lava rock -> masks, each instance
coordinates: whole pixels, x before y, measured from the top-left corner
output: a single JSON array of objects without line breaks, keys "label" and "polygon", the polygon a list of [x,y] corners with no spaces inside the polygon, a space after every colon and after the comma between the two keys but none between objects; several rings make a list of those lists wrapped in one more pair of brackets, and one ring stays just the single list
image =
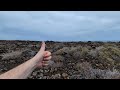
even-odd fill
[{"label": "lava rock", "polygon": [[62,77],[65,79],[67,79],[68,75],[67,73],[62,73]]},{"label": "lava rock", "polygon": [[23,52],[22,51],[22,56],[32,57],[36,55],[37,52],[31,50],[27,50]]},{"label": "lava rock", "polygon": [[2,60],[2,56],[0,56],[0,60]]},{"label": "lava rock", "polygon": [[61,75],[59,74],[54,74],[56,75],[52,75],[52,79],[60,79],[61,77]]}]

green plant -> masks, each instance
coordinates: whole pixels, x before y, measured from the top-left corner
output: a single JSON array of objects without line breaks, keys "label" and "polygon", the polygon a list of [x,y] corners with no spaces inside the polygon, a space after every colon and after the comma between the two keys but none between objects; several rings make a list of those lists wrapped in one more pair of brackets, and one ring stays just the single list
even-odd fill
[{"label": "green plant", "polygon": [[[120,50],[116,47],[110,46],[109,46],[102,48],[99,52],[99,56],[98,57],[101,62],[102,63],[107,66],[108,66],[108,64],[111,68],[112,67],[116,66],[114,65],[120,63]],[[110,64],[111,65],[109,65],[109,64]]]},{"label": "green plant", "polygon": [[71,54],[73,54],[73,58],[76,59],[84,58],[87,57],[89,51],[90,50],[85,47],[81,47],[83,48],[75,49],[77,50],[73,53]]},{"label": "green plant", "polygon": [[60,55],[54,55],[53,57],[52,55],[52,60],[55,62],[63,62],[64,61],[64,57]]},{"label": "green plant", "polygon": [[113,47],[117,47],[117,46],[115,43],[111,43],[105,42],[103,46],[104,47],[109,47],[109,46]]},{"label": "green plant", "polygon": [[89,50],[85,47],[83,47],[81,52],[81,56],[84,57],[86,57],[89,52]]},{"label": "green plant", "polygon": [[58,50],[55,52],[54,53],[54,54],[59,55],[61,55],[65,53],[69,53],[70,52],[70,48],[68,47],[63,47],[63,48]]},{"label": "green plant", "polygon": [[82,62],[84,63],[78,63],[77,62],[76,67],[79,72],[79,74],[75,75],[73,75],[69,78],[76,79],[74,78],[81,79],[120,79],[120,72],[115,69],[112,70],[112,71],[108,69],[106,70],[96,69],[92,68],[91,64],[87,62]]},{"label": "green plant", "polygon": [[21,56],[22,52],[23,51],[14,51],[10,53],[6,53],[2,55],[1,55],[3,60],[5,60],[8,59],[6,60],[18,58]]}]

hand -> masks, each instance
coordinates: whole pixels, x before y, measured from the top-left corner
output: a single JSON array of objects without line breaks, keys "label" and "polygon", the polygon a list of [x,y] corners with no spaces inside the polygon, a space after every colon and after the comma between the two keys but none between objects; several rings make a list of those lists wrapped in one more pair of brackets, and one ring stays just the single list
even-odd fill
[{"label": "hand", "polygon": [[42,42],[42,45],[40,49],[37,54],[33,57],[36,61],[37,63],[37,67],[41,67],[48,66],[49,60],[52,58],[51,53],[52,52],[46,51],[45,50],[45,42]]},{"label": "hand", "polygon": [[33,71],[36,67],[37,66],[38,67],[47,66],[48,64],[48,62],[51,58],[51,53],[49,51],[45,51],[45,44],[43,41],[42,44],[41,48],[37,54],[31,59],[20,65],[15,68],[12,69],[1,75],[0,74],[0,79],[24,79],[28,77]]}]

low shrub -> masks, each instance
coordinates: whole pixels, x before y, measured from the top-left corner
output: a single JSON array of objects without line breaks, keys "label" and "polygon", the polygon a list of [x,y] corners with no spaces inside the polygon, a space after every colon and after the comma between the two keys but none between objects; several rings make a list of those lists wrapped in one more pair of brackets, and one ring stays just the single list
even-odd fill
[{"label": "low shrub", "polygon": [[70,49],[69,47],[63,47],[63,48],[58,50],[55,52],[54,53],[54,54],[59,55],[63,55],[65,53],[69,53]]},{"label": "low shrub", "polygon": [[71,76],[71,78],[76,78],[77,76],[77,79],[120,79],[120,74],[116,69],[112,69],[114,70],[112,71],[108,69],[108,70],[94,69],[92,68],[91,64],[87,62],[82,62],[84,63],[77,63],[76,68],[78,69],[79,73],[79,75],[78,73],[75,77],[75,75]]}]

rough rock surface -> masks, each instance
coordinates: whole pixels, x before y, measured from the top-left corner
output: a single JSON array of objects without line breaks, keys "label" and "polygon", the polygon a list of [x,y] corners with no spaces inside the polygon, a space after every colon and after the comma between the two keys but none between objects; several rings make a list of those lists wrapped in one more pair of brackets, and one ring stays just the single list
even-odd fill
[{"label": "rough rock surface", "polygon": [[[32,74],[27,78],[30,79],[111,79],[120,78],[120,72],[119,74],[120,68],[120,42],[90,42],[92,41],[84,42],[59,42],[47,41],[46,44],[46,50],[48,50],[52,52],[52,56],[53,56],[51,63],[48,67],[46,67],[39,69],[35,69]],[[2,40],[4,41],[0,41],[0,73],[3,73],[15,67],[29,59],[33,57],[38,51],[40,47],[41,43],[42,42],[32,41],[6,41]]]}]

